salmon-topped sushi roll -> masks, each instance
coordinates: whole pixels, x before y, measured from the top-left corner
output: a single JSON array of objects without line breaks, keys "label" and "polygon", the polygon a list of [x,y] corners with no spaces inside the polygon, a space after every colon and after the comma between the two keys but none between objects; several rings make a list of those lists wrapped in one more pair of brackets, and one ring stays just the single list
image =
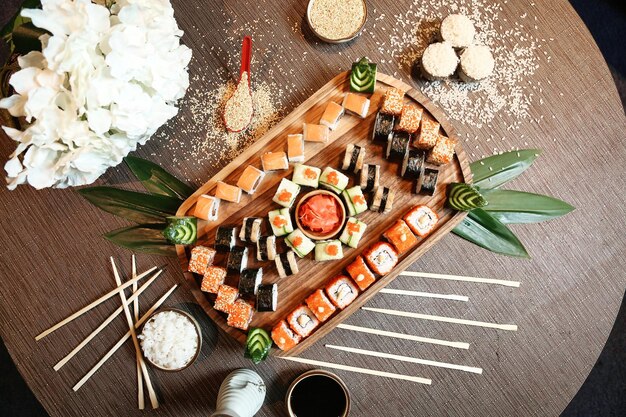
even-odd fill
[{"label": "salmon-topped sushi roll", "polygon": [[343,106],[346,111],[362,118],[366,117],[369,110],[370,104],[370,100],[363,96],[353,93],[346,93],[345,97],[344,95]]},{"label": "salmon-topped sushi roll", "polygon": [[261,156],[261,159],[264,172],[265,171],[285,170],[289,168],[289,165],[286,153],[284,152],[267,152]]},{"label": "salmon-topped sushi roll", "polygon": [[292,163],[300,162],[304,162],[304,140],[302,134],[289,134],[287,137],[287,145],[288,151],[287,153],[288,157],[288,161]]},{"label": "salmon-topped sushi roll", "polygon": [[304,141],[309,142],[327,143],[329,136],[329,127],[324,125],[313,124],[309,124],[305,123],[303,126],[303,133]]},{"label": "salmon-topped sushi roll", "polygon": [[341,118],[344,114],[344,108],[339,104],[335,102],[331,101],[327,105],[325,110],[321,118],[320,123],[322,125],[328,126],[331,130],[335,130],[337,127]]},{"label": "salmon-topped sushi roll", "polygon": [[398,254],[403,254],[417,244],[418,241],[414,234],[403,220],[398,220],[394,225],[385,231],[383,235],[395,248]]},{"label": "salmon-topped sushi roll", "polygon": [[305,300],[305,302],[310,309],[315,315],[317,319],[321,322],[326,321],[336,310],[335,306],[331,302],[322,290],[318,289],[308,297]]},{"label": "salmon-topped sushi roll", "polygon": [[218,181],[216,186],[215,197],[221,200],[229,201],[230,202],[239,203],[241,198],[242,192],[241,188],[231,185],[225,183],[221,181]]},{"label": "salmon-topped sushi roll", "polygon": [[363,253],[363,255],[369,267],[376,273],[380,275],[387,275],[395,267],[398,262],[398,254],[391,244],[384,242],[378,242],[366,249]]},{"label": "salmon-topped sushi roll", "polygon": [[244,191],[249,194],[254,194],[264,177],[265,173],[253,166],[248,165],[245,169],[238,181],[237,186]]},{"label": "salmon-topped sushi roll", "polygon": [[300,342],[301,338],[300,336],[292,331],[285,320],[281,320],[271,331],[271,338],[280,350],[286,351],[296,346]]},{"label": "salmon-topped sushi roll", "polygon": [[403,218],[410,229],[417,235],[421,237],[427,236],[434,228],[438,220],[437,214],[430,208],[424,205],[419,205],[412,208]]},{"label": "salmon-topped sushi roll", "polygon": [[303,338],[308,336],[310,334],[319,326],[320,322],[311,310],[305,304],[298,307],[287,316],[287,321],[294,332]]},{"label": "salmon-topped sushi roll", "polygon": [[363,257],[359,255],[351,264],[347,265],[346,269],[351,277],[357,285],[363,291],[375,282],[375,276],[365,263]]},{"label": "salmon-topped sushi roll", "polygon": [[359,294],[358,288],[350,278],[344,275],[338,275],[329,281],[324,288],[328,297],[336,307],[343,309],[353,302]]},{"label": "salmon-topped sushi roll", "polygon": [[404,98],[405,92],[397,88],[391,88],[386,91],[383,100],[382,106],[380,111],[385,114],[397,116],[401,115],[404,104]]},{"label": "salmon-topped sushi roll", "polygon": [[230,308],[230,311],[227,317],[227,323],[229,326],[237,328],[243,330],[248,330],[249,325],[252,319],[254,311],[254,306],[249,302],[242,299],[239,299],[234,302]]},{"label": "salmon-topped sushi roll", "polygon": [[433,148],[436,144],[439,137],[439,132],[440,124],[431,118],[424,116],[421,120],[419,132],[413,142],[413,146],[418,149],[422,149],[424,150]]},{"label": "salmon-topped sushi roll", "polygon": [[210,221],[214,221],[218,219],[218,216],[220,201],[219,199],[213,196],[205,195],[201,195],[196,202],[194,212],[194,216],[200,219]]},{"label": "salmon-topped sushi roll", "polygon": [[217,296],[214,305],[214,309],[220,311],[227,313],[230,313],[230,309],[237,299],[239,294],[237,288],[232,287],[228,285],[223,284],[218,287]]}]

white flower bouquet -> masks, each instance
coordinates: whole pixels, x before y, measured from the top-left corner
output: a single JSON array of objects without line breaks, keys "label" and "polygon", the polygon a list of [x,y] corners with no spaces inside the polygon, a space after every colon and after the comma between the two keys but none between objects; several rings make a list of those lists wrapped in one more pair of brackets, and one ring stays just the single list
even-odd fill
[{"label": "white flower bouquet", "polygon": [[191,58],[191,50],[179,42],[183,33],[178,27],[169,0],[118,0],[102,5],[86,0],[41,0],[42,9],[22,9],[21,16],[32,20],[33,25],[48,32],[40,37],[41,51],[32,51],[18,58],[19,69],[8,80],[15,94],[0,100],[0,107],[26,122],[23,130],[2,126],[7,135],[18,144],[5,166],[8,188],[13,190],[17,185],[27,183],[38,189],[49,187],[62,188],[92,183],[110,167],[118,165],[126,155],[148,140],[157,129],[177,114],[176,102],[183,97],[189,84],[187,67]]}]

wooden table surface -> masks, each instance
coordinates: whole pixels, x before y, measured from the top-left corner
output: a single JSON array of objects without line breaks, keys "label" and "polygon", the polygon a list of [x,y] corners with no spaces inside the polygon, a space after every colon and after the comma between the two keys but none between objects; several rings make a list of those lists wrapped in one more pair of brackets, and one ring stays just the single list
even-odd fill
[{"label": "wooden table surface", "polygon": [[[544,224],[513,227],[533,256],[531,261],[493,255],[450,234],[412,266],[413,270],[509,279],[523,282],[520,288],[513,288],[400,277],[390,285],[395,288],[469,295],[469,303],[404,297],[379,293],[366,305],[478,320],[518,324],[519,330],[514,332],[385,316],[366,311],[356,312],[347,323],[471,343],[469,351],[334,330],[302,357],[432,378],[433,386],[338,371],[351,390],[354,416],[470,415],[497,416],[558,415],[577,391],[597,359],[615,319],[626,286],[624,169],[626,120],[611,76],[589,33],[566,0],[509,1],[501,6],[502,22],[513,22],[526,12],[537,17],[536,37],[554,40],[542,46],[552,58],[542,62],[532,80],[543,80],[542,103],[534,99],[530,111],[536,119],[545,116],[541,125],[524,119],[510,145],[541,148],[544,152],[535,167],[514,182],[515,188],[554,195],[573,204],[578,210],[563,218]],[[100,234],[127,223],[90,206],[73,190],[35,190],[23,186],[15,191],[0,190],[0,260],[0,333],[20,372],[51,416],[144,415],[137,410],[133,344],[127,343],[77,394],[70,389],[127,329],[120,317],[58,373],[51,367],[117,307],[117,299],[104,304],[36,344],[33,336],[112,288],[114,283],[107,256],[116,255],[128,271],[130,254],[106,242]],[[205,75],[193,78],[190,93],[220,79],[219,69],[237,72],[217,49],[236,44],[225,35],[234,28],[255,24],[255,57],[261,62],[279,58],[294,71],[258,71],[256,80],[270,79],[293,87],[280,97],[287,112],[357,58],[365,54],[375,61],[386,59],[376,47],[396,23],[393,18],[409,6],[407,0],[368,1],[371,13],[367,33],[346,46],[318,45],[298,30],[307,2],[282,1],[228,2],[173,1],[179,24],[186,32],[184,42],[195,51],[190,73]],[[223,378],[235,367],[253,367],[237,344],[218,332],[195,304],[185,283],[166,304],[191,309],[203,325],[204,344],[200,358],[191,368],[179,373],[152,373],[162,399],[161,407],[150,415],[207,416],[214,408],[217,391]],[[191,109],[184,104],[178,119],[136,153],[189,178],[206,180],[227,161],[213,162],[221,152],[219,146],[200,164],[189,157]],[[259,416],[283,415],[283,397],[289,382],[308,367],[273,357],[255,368],[268,384],[268,395]],[[343,353],[326,349],[323,344],[343,344],[484,368],[482,375]],[[478,138],[470,144],[478,156],[491,153],[492,146],[484,138],[505,136],[513,117],[500,115],[482,129],[459,123],[459,133]],[[167,262],[168,272],[142,296],[143,310],[175,282],[184,282],[176,260],[139,255],[140,269]],[[110,170],[99,182],[138,188],[124,167]],[[0,146],[0,160],[5,160],[14,145],[5,139]],[[415,86],[408,74],[399,72],[397,76]],[[393,74],[395,66],[382,64],[381,70]],[[374,20],[381,13],[387,14],[383,21]]]}]

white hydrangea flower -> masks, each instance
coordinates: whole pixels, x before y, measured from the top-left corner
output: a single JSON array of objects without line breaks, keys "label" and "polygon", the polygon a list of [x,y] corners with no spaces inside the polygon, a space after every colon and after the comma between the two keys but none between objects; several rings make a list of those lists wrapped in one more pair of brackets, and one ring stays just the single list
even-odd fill
[{"label": "white hydrangea flower", "polygon": [[23,131],[2,127],[6,133],[18,146],[5,165],[9,190],[26,183],[36,188],[77,186],[92,183],[110,167],[119,164],[126,155],[148,140],[160,127],[177,114],[176,101],[183,97],[189,84],[187,67],[191,58],[191,50],[179,42],[183,32],[179,30],[170,0],[117,0],[110,9],[87,0],[42,0],[42,9],[23,9],[22,16],[29,17],[35,25],[50,33],[40,37],[43,51],[30,53],[17,59],[21,70],[12,75],[10,83],[16,94],[0,100],[0,106],[16,117],[24,117],[29,124]]}]

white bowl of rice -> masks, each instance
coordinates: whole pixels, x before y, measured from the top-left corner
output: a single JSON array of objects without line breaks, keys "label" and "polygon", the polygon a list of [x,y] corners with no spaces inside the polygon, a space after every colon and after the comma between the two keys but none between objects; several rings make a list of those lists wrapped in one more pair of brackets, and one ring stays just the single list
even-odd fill
[{"label": "white bowl of rice", "polygon": [[143,354],[145,360],[156,368],[166,371],[179,371],[185,369],[193,363],[199,354],[202,340],[200,327],[195,319],[187,313],[177,309],[170,308],[157,311],[147,320],[138,336]]}]

